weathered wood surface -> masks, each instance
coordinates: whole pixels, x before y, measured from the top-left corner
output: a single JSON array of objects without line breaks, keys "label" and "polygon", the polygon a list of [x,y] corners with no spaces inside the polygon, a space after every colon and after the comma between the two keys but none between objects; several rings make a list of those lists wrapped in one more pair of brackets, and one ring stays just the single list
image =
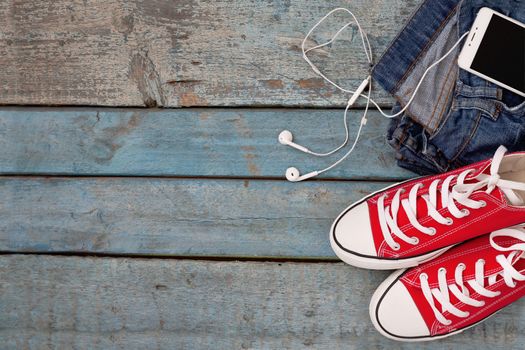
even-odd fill
[{"label": "weathered wood surface", "polygon": [[358,270],[342,264],[330,264],[185,261],[181,260],[82,258],[74,257],[0,256],[0,338],[3,349],[172,349],[440,349],[522,349],[525,338],[525,305],[523,301],[517,302],[477,327],[443,341],[431,343],[405,344],[388,340],[374,330],[368,316],[369,295],[386,276],[385,272]]},{"label": "weathered wood surface", "polygon": [[[388,122],[372,111],[358,149],[345,164],[322,177],[335,180],[378,180],[382,182],[342,181],[317,181],[293,185],[281,180],[286,167],[294,165],[304,172],[322,168],[337,158],[317,160],[276,143],[281,129],[292,129],[298,142],[322,150],[337,146],[342,135],[341,110],[241,109],[186,109],[172,110],[65,108],[4,108],[0,110],[0,210],[0,254],[0,285],[0,349],[369,349],[522,349],[525,338],[524,301],[518,302],[481,325],[444,341],[411,345],[392,342],[377,334],[368,319],[369,296],[388,273],[359,270],[340,263],[321,263],[317,260],[336,260],[326,238],[334,217],[351,202],[396,180],[413,176],[395,166],[393,153],[383,139]],[[317,78],[302,59],[299,48],[304,34],[328,10],[342,5],[350,7],[362,21],[378,57],[420,0],[357,0],[343,4],[339,1],[218,1],[116,0],[0,1],[0,104],[148,107],[225,106],[343,107],[347,98]],[[355,28],[342,35],[339,42],[311,56],[329,76],[350,87],[359,85],[367,69]],[[346,19],[339,17],[322,28],[309,46],[327,40]],[[200,260],[206,257],[276,259],[284,262],[225,262]],[[374,92],[383,106],[393,102],[384,92]],[[85,257],[96,253],[128,256],[124,258]],[[350,114],[353,133],[361,112]],[[70,253],[75,257],[49,256],[54,253]],[[71,177],[43,177],[38,175],[67,175]],[[311,262],[293,263],[300,258]]]},{"label": "weathered wood surface", "polygon": [[[297,141],[317,150],[329,150],[344,141],[341,110],[237,109],[123,110],[12,108],[0,109],[0,174],[40,174],[154,176],[273,178],[284,178],[286,167],[295,166],[306,172],[325,167],[343,155],[324,159],[311,157],[278,143],[277,136],[285,127],[292,130]],[[345,163],[321,177],[341,179],[373,179],[400,180],[413,175],[395,166],[394,152],[384,140],[388,121],[375,113],[370,113],[370,118],[356,150]],[[362,111],[349,114],[353,140]]]},{"label": "weathered wood surface", "polygon": [[0,182],[0,252],[32,252],[51,253],[55,252],[100,253],[134,255],[260,257],[336,259],[328,243],[328,231],[337,214],[352,202],[386,185],[385,183],[349,182],[312,182],[294,186],[283,181],[213,180],[206,181],[153,178],[73,178],[1,177]]},{"label": "weathered wood surface", "polygon": [[[321,1],[291,0],[268,1],[228,0],[208,1],[128,0],[41,0],[29,1],[5,0],[0,3],[0,67],[0,104],[143,106],[239,106],[255,105],[278,106],[343,106],[348,99],[316,77],[302,58],[300,47],[304,35],[327,11],[342,5],[350,7],[360,19],[370,38],[376,57],[380,55],[418,4],[420,0],[356,0],[346,3],[336,0]],[[343,34],[333,46],[311,55],[326,73],[348,87],[359,85],[368,69],[356,28]],[[320,29],[319,33],[309,44],[314,45],[329,39],[348,17],[340,17]],[[392,100],[384,93],[376,91],[377,100],[388,104]]]}]

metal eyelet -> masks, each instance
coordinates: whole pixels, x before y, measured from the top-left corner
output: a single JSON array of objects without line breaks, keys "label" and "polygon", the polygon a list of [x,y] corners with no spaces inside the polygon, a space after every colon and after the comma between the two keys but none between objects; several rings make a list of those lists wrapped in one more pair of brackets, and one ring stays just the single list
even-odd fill
[{"label": "metal eyelet", "polygon": [[463,209],[462,208],[461,213],[465,215],[463,216],[466,216],[470,215],[470,211],[467,209]]},{"label": "metal eyelet", "polygon": [[476,261],[483,263],[481,264],[485,264],[487,262],[483,259],[479,259]]},{"label": "metal eyelet", "polygon": [[432,236],[436,234],[437,232],[436,228],[432,227],[429,227],[429,230],[432,231],[428,234]]},{"label": "metal eyelet", "polygon": [[486,302],[485,301],[481,301],[481,303],[480,307],[481,307],[485,306]]},{"label": "metal eyelet", "polygon": [[480,201],[479,202],[480,206],[481,204],[481,208],[484,207],[488,206],[487,205],[486,201],[482,200]]},{"label": "metal eyelet", "polygon": [[442,272],[446,273],[447,272],[446,268],[442,267],[437,270],[441,273],[444,273]]},{"label": "metal eyelet", "polygon": [[451,218],[450,217],[446,218],[447,222],[444,224],[450,226],[454,223],[454,220]]},{"label": "metal eyelet", "polygon": [[428,280],[428,275],[425,273],[421,273],[420,275],[420,279],[422,279],[422,278],[426,280]]},{"label": "metal eyelet", "polygon": [[400,245],[398,244],[394,246],[391,248],[395,251],[399,251],[400,249]]},{"label": "metal eyelet", "polygon": [[465,270],[466,269],[466,265],[463,263],[459,263],[457,267],[458,267],[462,270]]},{"label": "metal eyelet", "polygon": [[419,239],[417,237],[413,237],[411,238],[412,240],[411,244],[414,245],[420,244],[419,243]]}]

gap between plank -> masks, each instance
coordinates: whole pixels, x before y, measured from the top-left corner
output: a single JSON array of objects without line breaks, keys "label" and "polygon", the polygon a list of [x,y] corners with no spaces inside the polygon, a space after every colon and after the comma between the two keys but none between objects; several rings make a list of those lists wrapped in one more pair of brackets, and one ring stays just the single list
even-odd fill
[{"label": "gap between plank", "polygon": [[[182,106],[178,107],[156,107],[139,106],[113,105],[109,106],[99,105],[53,105],[25,104],[21,105],[13,104],[0,104],[0,109],[10,109],[14,110],[19,109],[32,109],[46,111],[62,110],[66,109],[75,110],[81,109],[88,110],[124,111],[133,109],[144,110],[149,112],[153,111],[180,110],[211,110],[209,109],[222,110],[253,109],[262,110],[276,110],[280,109],[289,110],[339,110],[344,112],[346,106],[317,106],[299,105],[295,106],[285,105],[248,105],[226,106],[194,106],[186,107]],[[393,104],[383,104],[379,103],[378,105],[383,109],[389,109],[393,108]],[[355,106],[350,109],[353,110],[362,111],[366,109],[366,106]],[[369,107],[369,111],[379,111],[374,107]]]},{"label": "gap between plank", "polygon": [[128,259],[146,259],[175,260],[215,261],[226,262],[230,261],[235,262],[263,262],[284,263],[288,262],[301,263],[343,263],[334,256],[332,259],[328,258],[313,258],[301,257],[297,258],[291,257],[271,257],[235,256],[182,256],[138,254],[97,253],[83,252],[51,252],[11,251],[0,251],[0,256],[21,255],[27,255],[67,257],[82,257],[105,258]]},{"label": "gap between plank", "polygon": [[[262,177],[210,176],[189,176],[167,175],[145,175],[107,174],[83,174],[79,175],[73,174],[63,174],[59,173],[55,174],[40,174],[0,173],[0,178],[5,178],[14,177],[32,179],[59,179],[68,180],[97,179],[112,178],[110,179],[122,178],[131,179],[135,178],[140,179],[148,178],[152,179],[195,180],[225,180],[236,181],[240,180],[257,181],[283,181],[287,182],[285,177]],[[403,181],[398,178],[316,178],[308,180],[311,182],[368,182],[373,183],[396,182]]]}]

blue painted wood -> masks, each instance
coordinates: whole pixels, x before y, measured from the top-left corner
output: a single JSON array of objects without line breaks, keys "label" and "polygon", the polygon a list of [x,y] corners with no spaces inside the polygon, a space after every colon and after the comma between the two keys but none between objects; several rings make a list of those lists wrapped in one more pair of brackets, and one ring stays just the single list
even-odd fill
[{"label": "blue painted wood", "polygon": [[34,252],[47,253],[64,252],[139,255],[250,257],[307,258],[336,259],[328,243],[328,233],[335,216],[352,202],[388,184],[386,183],[349,182],[309,182],[298,186],[283,181],[239,180],[182,180],[155,178],[72,178],[2,177],[0,181],[0,197],[3,203],[0,212],[0,252]]},{"label": "blue painted wood", "polygon": [[[235,109],[142,110],[4,108],[0,112],[0,174],[41,174],[96,175],[213,177],[282,178],[287,167],[296,166],[305,173],[328,166],[343,154],[320,160],[277,143],[277,136],[284,128],[294,132],[296,141],[317,150],[324,151],[332,149],[344,140],[341,110]],[[322,176],[324,178],[401,180],[413,175],[395,166],[394,151],[386,144],[385,135],[388,121],[379,116],[378,112],[371,112],[368,123],[355,152],[341,166]],[[354,136],[362,111],[355,111],[349,114],[352,135]]]},{"label": "blue painted wood", "polygon": [[446,349],[477,350],[521,350],[525,341],[525,300],[515,303],[483,323],[456,336],[435,342],[417,343],[398,343],[387,339],[376,332],[369,320],[368,307],[370,295],[387,274],[383,272],[356,269],[340,263],[282,263],[226,262],[144,259],[124,259],[33,256],[0,256],[0,341],[2,349],[145,349],[340,349],[348,350],[377,349],[406,349],[429,350]]},{"label": "blue painted wood", "polygon": [[[148,256],[148,259],[38,256],[9,254],[0,256],[0,349],[88,348],[93,349],[257,349],[261,348],[378,349],[522,349],[524,341],[524,304],[521,300],[478,327],[443,341],[423,344],[397,344],[378,335],[368,320],[369,295],[387,274],[356,269],[340,263],[294,263],[226,262],[154,258],[159,255],[171,257],[281,258],[335,260],[326,236],[333,218],[350,203],[389,182],[329,181],[295,185],[263,178],[281,179],[287,166],[294,165],[304,172],[324,167],[337,158],[317,160],[276,144],[277,133],[286,127],[293,131],[298,141],[324,151],[336,146],[342,136],[341,110],[233,109],[149,110],[123,109],[1,108],[0,113],[0,174],[22,174],[30,177],[5,176],[0,178],[0,252],[50,253],[99,253]],[[176,6],[163,0],[144,2],[111,0],[94,4],[36,0],[28,4],[12,1],[0,2],[0,17],[5,25],[0,44],[3,83],[0,92],[2,103],[27,104],[131,106],[344,106],[346,97],[317,79],[301,59],[297,49],[304,34],[320,14],[340,4],[336,1],[313,2],[297,1],[178,1]],[[322,178],[340,180],[401,180],[413,175],[395,167],[393,153],[383,139],[387,122],[373,111],[358,149],[347,162]],[[419,1],[356,0],[350,4],[362,21],[379,53],[387,44]],[[358,84],[366,70],[355,33],[348,32],[337,46],[313,55],[329,76],[340,77],[345,87]],[[321,29],[316,40],[327,39],[339,23]],[[390,104],[391,100],[383,91],[375,92],[379,103]],[[354,132],[360,111],[350,114]],[[150,176],[194,177],[199,179],[154,178]],[[242,178],[209,181],[203,177]],[[57,174],[75,177],[38,177]]]}]

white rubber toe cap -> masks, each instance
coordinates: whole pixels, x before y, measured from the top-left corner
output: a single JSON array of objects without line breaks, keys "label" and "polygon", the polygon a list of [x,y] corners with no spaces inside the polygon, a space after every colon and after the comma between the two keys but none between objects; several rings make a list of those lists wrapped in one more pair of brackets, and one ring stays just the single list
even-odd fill
[{"label": "white rubber toe cap", "polygon": [[430,336],[430,332],[424,320],[407,289],[399,280],[393,284],[385,285],[381,285],[373,296],[371,306],[371,315],[374,324],[379,331],[386,336],[392,338],[396,338],[399,340],[405,340],[400,338],[417,338]]},{"label": "white rubber toe cap", "polygon": [[352,208],[338,218],[334,224],[333,230],[333,234],[337,244],[343,249],[360,255],[376,257],[377,253],[373,238],[368,207],[366,201]]}]

